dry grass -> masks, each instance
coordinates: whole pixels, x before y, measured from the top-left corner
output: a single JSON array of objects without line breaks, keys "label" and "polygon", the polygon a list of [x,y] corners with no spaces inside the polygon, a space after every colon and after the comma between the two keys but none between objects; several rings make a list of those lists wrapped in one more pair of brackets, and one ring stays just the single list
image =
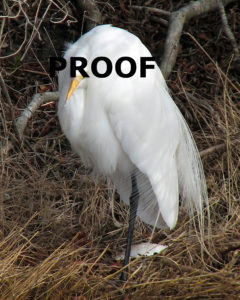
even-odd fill
[{"label": "dry grass", "polygon": [[[204,32],[205,37],[200,38],[200,45],[205,38],[204,48],[207,54],[188,35],[182,40],[183,49],[169,83],[175,99],[190,124],[200,150],[205,150],[215,145],[225,144],[220,150],[216,150],[202,157],[208,186],[211,215],[211,237],[206,236],[206,242],[210,255],[202,252],[197,233],[185,215],[180,216],[176,229],[172,231],[159,231],[154,234],[154,242],[170,245],[163,253],[152,257],[142,257],[131,261],[129,280],[123,285],[118,281],[122,263],[113,259],[125,245],[126,227],[118,229],[113,223],[110,205],[112,191],[102,180],[98,185],[90,178],[76,155],[72,153],[69,145],[60,130],[56,115],[56,103],[50,103],[41,107],[30,121],[25,132],[25,142],[19,149],[15,140],[10,109],[16,117],[30,100],[34,92],[57,88],[40,65],[47,69],[47,60],[38,54],[38,61],[33,54],[39,53],[37,37],[32,44],[30,52],[23,65],[19,64],[16,57],[3,61],[3,75],[12,103],[12,109],[5,100],[1,102],[0,127],[1,136],[0,205],[0,299],[142,299],[237,299],[240,294],[240,155],[239,147],[240,129],[239,97],[240,99],[239,70],[234,70],[231,60],[231,45],[226,45],[226,39],[214,37],[213,28],[209,29],[207,20],[219,26],[216,16],[211,15],[200,21],[198,29],[194,32],[194,21],[189,29],[191,35],[196,36],[197,30]],[[153,53],[158,48],[156,28],[142,20],[141,15],[131,13],[130,17],[112,1],[116,10],[114,14],[109,6],[104,6],[103,11],[107,15],[106,20],[122,26],[140,35],[147,44],[152,44]],[[147,241],[152,230],[138,220],[134,238],[135,242]],[[119,221],[127,224],[127,207],[115,201],[115,214]],[[10,40],[15,38],[11,22],[3,28],[4,34],[8,32]],[[55,6],[43,23],[47,26],[57,9]],[[212,48],[217,41],[220,61]],[[5,151],[6,146],[11,141],[15,146],[11,151]],[[240,7],[237,5],[232,8],[232,15],[239,13]],[[239,26],[234,32],[236,38],[240,38]],[[57,29],[60,33],[65,23],[61,23]],[[25,28],[16,26],[16,34]],[[44,30],[40,28],[38,33],[45,37]],[[207,55],[208,55],[219,64],[212,63]],[[41,8],[43,13],[46,8],[46,2]],[[33,15],[25,8],[32,21]],[[51,38],[54,33],[47,29]],[[35,74],[36,70],[45,74]],[[1,54],[6,54],[4,47]],[[2,100],[7,96],[2,93]]]}]

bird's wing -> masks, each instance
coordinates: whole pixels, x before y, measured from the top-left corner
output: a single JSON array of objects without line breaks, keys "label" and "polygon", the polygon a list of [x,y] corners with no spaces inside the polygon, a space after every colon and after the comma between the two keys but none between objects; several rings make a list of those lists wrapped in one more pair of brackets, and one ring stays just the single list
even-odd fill
[{"label": "bird's wing", "polygon": [[[159,228],[168,228],[159,211],[159,207],[157,198],[153,191],[151,184],[149,181],[147,176],[142,173],[139,169],[135,168],[134,171],[136,178],[140,195],[138,207],[137,214],[141,219],[141,220],[150,225],[155,226]],[[126,173],[122,173],[118,170],[111,176],[111,178],[120,195],[122,201],[129,205],[129,198],[131,194],[131,179],[130,175],[126,176]]]},{"label": "bird's wing", "polygon": [[[138,214],[142,220],[152,225],[163,225],[162,218],[168,227],[173,228],[177,222],[179,197],[177,169],[176,162],[176,153],[179,142],[179,138],[178,122],[175,111],[176,107],[162,82],[156,81],[150,81],[148,85],[143,86],[133,90],[123,89],[128,90],[128,94],[123,95],[119,91],[119,98],[112,105],[108,112],[108,116],[113,130],[123,149],[135,166],[137,174],[137,182],[141,196],[138,210]],[[115,174],[114,182],[121,194],[121,188],[123,195],[124,185],[116,183],[122,174]],[[128,190],[125,194],[125,199],[129,193],[129,177],[127,181]],[[159,215],[159,221],[155,220]]]}]

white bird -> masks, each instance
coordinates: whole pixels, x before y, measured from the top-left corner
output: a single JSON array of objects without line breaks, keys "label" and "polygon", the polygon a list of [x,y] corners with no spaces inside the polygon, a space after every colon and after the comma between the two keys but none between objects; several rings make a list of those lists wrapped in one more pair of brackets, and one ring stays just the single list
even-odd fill
[{"label": "white bird", "polygon": [[[58,114],[62,130],[85,165],[94,169],[96,173],[110,178],[118,190],[120,197],[125,203],[130,204],[130,214],[127,244],[123,266],[128,265],[136,213],[145,222],[158,228],[174,228],[178,219],[179,201],[180,194],[183,206],[190,214],[196,210],[201,213],[204,201],[207,200],[206,184],[200,157],[191,133],[182,115],[169,94],[166,83],[159,68],[155,62],[147,63],[154,65],[154,69],[146,69],[146,77],[140,77],[140,57],[151,57],[150,52],[136,36],[125,30],[109,25],[100,25],[85,34],[68,48],[64,56],[67,62],[67,67],[59,73],[59,90],[60,96],[58,108]],[[132,77],[124,78],[118,75],[114,66],[119,58],[128,56],[134,59],[137,67],[136,72]],[[100,78],[94,75],[91,66],[93,59],[103,56],[109,58],[113,67],[111,74],[105,78]],[[70,57],[83,57],[87,59],[87,65],[85,70],[90,77],[84,77],[78,72],[74,80],[70,76]],[[130,70],[130,62],[124,61],[121,66],[122,73],[128,74]],[[97,66],[98,72],[102,74],[107,70],[105,61],[100,61]],[[127,279],[123,272],[122,278]]]}]

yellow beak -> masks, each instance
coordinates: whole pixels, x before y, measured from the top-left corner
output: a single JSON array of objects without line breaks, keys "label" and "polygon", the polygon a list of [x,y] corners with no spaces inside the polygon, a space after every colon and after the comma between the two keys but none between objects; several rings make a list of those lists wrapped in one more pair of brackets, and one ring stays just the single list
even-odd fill
[{"label": "yellow beak", "polygon": [[76,89],[79,84],[79,83],[83,77],[82,75],[78,75],[78,76],[72,79],[70,87],[68,91],[67,97],[67,101],[69,101],[72,95]]}]

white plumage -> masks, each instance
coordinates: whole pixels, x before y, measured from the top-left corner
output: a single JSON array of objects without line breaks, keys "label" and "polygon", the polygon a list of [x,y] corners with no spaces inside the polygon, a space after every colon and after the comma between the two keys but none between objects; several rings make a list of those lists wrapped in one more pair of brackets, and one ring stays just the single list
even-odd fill
[{"label": "white plumage", "polygon": [[[67,68],[59,73],[59,87],[60,97],[58,111],[59,120],[63,131],[69,140],[73,148],[80,156],[86,166],[93,167],[96,172],[110,178],[116,187],[122,200],[128,204],[132,189],[131,180],[131,174],[135,173],[140,196],[137,214],[144,222],[161,228],[165,227],[174,228],[178,219],[179,194],[181,195],[183,206],[190,212],[196,210],[201,212],[203,203],[207,198],[205,179],[199,154],[189,129],[182,115],[169,94],[165,81],[158,66],[154,63],[156,68],[147,70],[146,78],[140,78],[140,57],[148,57],[152,55],[136,36],[122,29],[106,25],[102,25],[94,28],[69,47],[64,56],[68,63]],[[100,56],[104,56],[109,58],[114,66],[118,58],[125,56],[133,57],[137,64],[137,70],[134,76],[129,78],[122,78],[117,75],[114,68],[110,76],[105,78],[98,78],[93,75],[90,67],[93,59]],[[69,61],[71,56],[87,58],[88,64],[85,70],[90,77],[81,79],[76,89],[67,101],[67,97],[71,82],[69,67]],[[107,65],[103,61],[97,66],[100,73],[105,71]],[[129,63],[125,61],[122,65],[123,74],[129,72]]]}]

